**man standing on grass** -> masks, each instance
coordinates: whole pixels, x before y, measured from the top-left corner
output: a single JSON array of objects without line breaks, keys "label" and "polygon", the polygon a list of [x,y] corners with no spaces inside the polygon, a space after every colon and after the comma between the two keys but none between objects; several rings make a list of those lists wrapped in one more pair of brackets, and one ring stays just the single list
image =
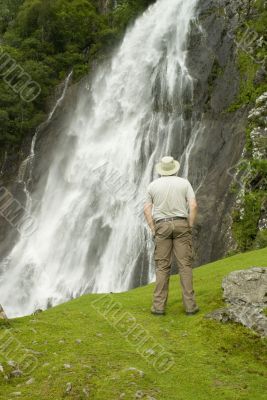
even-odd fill
[{"label": "man standing on grass", "polygon": [[195,300],[193,285],[192,260],[192,230],[197,212],[197,205],[194,192],[192,187],[188,180],[177,176],[180,166],[179,162],[173,159],[173,157],[168,156],[162,158],[161,162],[156,165],[156,171],[162,176],[149,184],[144,209],[145,218],[155,239],[155,251],[154,255],[156,268],[156,284],[151,312],[156,315],[164,315],[168,296],[169,282],[173,253],[179,267],[180,280],[182,289],[182,296],[184,308],[187,315],[195,315],[199,310]]}]

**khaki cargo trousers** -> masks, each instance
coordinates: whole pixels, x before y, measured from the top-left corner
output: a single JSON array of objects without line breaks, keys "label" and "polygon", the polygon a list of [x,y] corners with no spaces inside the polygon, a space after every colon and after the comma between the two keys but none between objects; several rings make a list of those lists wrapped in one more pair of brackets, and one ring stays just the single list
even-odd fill
[{"label": "khaki cargo trousers", "polygon": [[184,307],[186,312],[194,310],[197,306],[195,301],[195,297],[193,287],[192,256],[192,231],[186,219],[178,219],[176,220],[159,222],[155,224],[155,250],[154,254],[156,270],[156,284],[153,299],[153,308],[157,310],[163,311],[166,305],[168,296],[169,281],[173,254],[177,262],[179,269],[180,281],[182,289],[182,298]]}]

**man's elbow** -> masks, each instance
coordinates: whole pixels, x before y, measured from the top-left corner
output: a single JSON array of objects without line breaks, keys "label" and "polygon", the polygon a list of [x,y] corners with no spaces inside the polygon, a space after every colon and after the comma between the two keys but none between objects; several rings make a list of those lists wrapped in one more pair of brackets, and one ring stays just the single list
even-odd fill
[{"label": "man's elbow", "polygon": [[145,215],[149,215],[151,213],[152,205],[149,203],[145,203],[144,206],[143,210]]},{"label": "man's elbow", "polygon": [[195,199],[193,199],[189,201],[189,204],[190,210],[195,211],[197,211],[198,207],[198,205]]},{"label": "man's elbow", "polygon": [[198,208],[198,204],[196,203],[194,203],[193,207],[196,211]]}]

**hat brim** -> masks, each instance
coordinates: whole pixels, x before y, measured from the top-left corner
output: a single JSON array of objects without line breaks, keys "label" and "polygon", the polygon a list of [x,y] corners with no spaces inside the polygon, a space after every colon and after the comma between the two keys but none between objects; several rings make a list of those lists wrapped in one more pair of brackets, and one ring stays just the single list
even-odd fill
[{"label": "hat brim", "polygon": [[167,171],[162,169],[161,164],[162,166],[161,162],[156,164],[156,169],[157,173],[161,175],[166,176],[172,175],[178,172],[180,168],[180,163],[178,161],[174,160],[175,166],[172,170]]}]

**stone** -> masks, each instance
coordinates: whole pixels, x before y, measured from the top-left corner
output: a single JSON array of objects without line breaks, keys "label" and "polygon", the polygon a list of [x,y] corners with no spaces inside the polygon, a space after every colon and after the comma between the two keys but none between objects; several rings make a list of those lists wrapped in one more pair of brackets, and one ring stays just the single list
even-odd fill
[{"label": "stone", "polygon": [[41,366],[46,367],[50,365],[51,364],[47,362],[45,363]]},{"label": "stone", "polygon": [[3,373],[4,373],[4,369],[2,365],[0,363],[0,372]]},{"label": "stone", "polygon": [[135,394],[135,399],[140,399],[144,397],[144,392],[142,390],[138,390]]},{"label": "stone", "polygon": [[11,370],[10,376],[13,377],[18,377],[22,376],[23,372],[21,370],[17,369],[12,371]]},{"label": "stone", "polygon": [[81,339],[76,339],[76,341],[74,341],[78,344],[81,344],[82,340],[81,342]]},{"label": "stone", "polygon": [[22,393],[20,392],[13,392],[12,391],[11,396],[17,396],[15,397],[21,396]]},{"label": "stone", "polygon": [[71,367],[71,365],[69,364],[64,364],[64,368],[66,369],[70,369]]},{"label": "stone", "polygon": [[9,366],[13,367],[14,368],[15,368],[17,364],[16,363],[16,362],[12,360],[8,360],[8,362],[7,362]]},{"label": "stone", "polygon": [[73,383],[69,382],[66,384],[66,388],[65,392],[68,394],[71,392],[72,388],[72,384]]},{"label": "stone", "polygon": [[218,309],[206,315],[206,318],[213,319],[223,323],[231,321],[241,324],[265,337],[267,336],[267,316],[262,312],[267,306],[267,267],[251,267],[251,269],[234,271],[224,278],[222,284],[224,301],[229,304],[228,307]]},{"label": "stone", "polygon": [[222,285],[223,291],[223,297],[225,301],[231,304],[240,304],[244,303],[253,305],[261,307],[267,306],[267,268],[253,267],[247,270],[242,270],[231,272],[228,276],[223,279]]},{"label": "stone", "polygon": [[34,383],[35,381],[35,379],[34,378],[30,378],[30,379],[26,381],[26,385],[30,385]]},{"label": "stone", "polygon": [[145,373],[144,375],[144,372],[134,367],[130,367],[125,370],[127,371],[132,371],[137,373],[142,377],[144,377]]},{"label": "stone", "polygon": [[83,392],[85,396],[85,397],[89,397],[89,393],[90,393],[88,388],[83,388]]},{"label": "stone", "polygon": [[261,66],[257,72],[256,73],[254,80],[254,84],[258,85],[265,81],[266,79],[266,74],[267,76],[266,70],[264,66]]},{"label": "stone", "polygon": [[6,314],[5,313],[3,308],[1,304],[0,305],[0,319],[4,319],[4,320],[8,319]]},{"label": "stone", "polygon": [[148,349],[148,351],[147,349],[145,353],[150,355],[154,355],[155,353],[156,352],[152,349]]},{"label": "stone", "polygon": [[44,311],[41,309],[36,309],[33,313],[32,315],[36,315],[41,313]]}]

